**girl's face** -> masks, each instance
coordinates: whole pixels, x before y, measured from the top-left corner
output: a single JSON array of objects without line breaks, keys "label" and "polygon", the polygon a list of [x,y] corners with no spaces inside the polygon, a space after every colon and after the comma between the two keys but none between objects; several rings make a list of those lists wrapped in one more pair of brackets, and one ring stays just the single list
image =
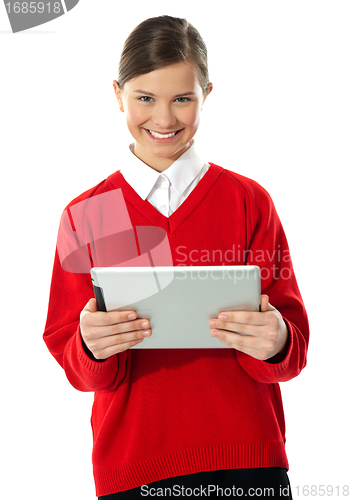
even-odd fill
[{"label": "girl's face", "polygon": [[[137,77],[125,83],[123,90],[119,91],[116,80],[113,84],[121,111],[126,113],[126,119],[128,128],[135,141],[134,154],[147,164],[159,172],[166,169],[190,147],[190,142],[198,129],[201,109],[206,98],[200,85],[196,68],[193,64],[179,62]],[[212,89],[212,84],[209,85],[209,93]]]}]

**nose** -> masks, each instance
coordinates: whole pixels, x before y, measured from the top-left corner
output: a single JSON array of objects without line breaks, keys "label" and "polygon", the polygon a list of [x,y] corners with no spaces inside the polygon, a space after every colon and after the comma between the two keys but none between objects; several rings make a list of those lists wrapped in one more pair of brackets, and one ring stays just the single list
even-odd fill
[{"label": "nose", "polygon": [[167,130],[173,128],[177,122],[177,119],[170,105],[165,103],[159,103],[154,109],[153,117],[153,121],[158,128],[163,130]]}]

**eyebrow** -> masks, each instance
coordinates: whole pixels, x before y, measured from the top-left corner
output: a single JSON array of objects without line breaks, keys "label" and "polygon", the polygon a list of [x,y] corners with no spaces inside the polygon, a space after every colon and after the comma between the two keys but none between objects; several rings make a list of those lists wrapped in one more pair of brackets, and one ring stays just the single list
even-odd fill
[{"label": "eyebrow", "polygon": [[[138,93],[145,95],[155,97],[155,94],[152,93],[147,91],[138,89],[133,92]],[[178,94],[172,97],[180,97],[188,95],[195,95],[195,92],[189,91],[187,92],[183,92],[185,93]]]}]

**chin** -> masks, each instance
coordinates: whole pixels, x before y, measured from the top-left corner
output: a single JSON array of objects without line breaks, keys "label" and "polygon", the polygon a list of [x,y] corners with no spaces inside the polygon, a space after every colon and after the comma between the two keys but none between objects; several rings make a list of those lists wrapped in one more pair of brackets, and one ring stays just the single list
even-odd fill
[{"label": "chin", "polygon": [[158,151],[160,152],[154,151],[156,152],[150,151],[148,151],[150,154],[156,157],[163,158],[171,158],[180,152],[183,148],[181,148],[171,152],[170,153],[164,152]]}]

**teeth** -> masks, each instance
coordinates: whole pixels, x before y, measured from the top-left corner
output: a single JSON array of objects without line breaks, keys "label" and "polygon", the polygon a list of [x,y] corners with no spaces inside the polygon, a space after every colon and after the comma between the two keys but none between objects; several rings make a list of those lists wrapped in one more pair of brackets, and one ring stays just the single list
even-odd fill
[{"label": "teeth", "polygon": [[170,138],[175,136],[176,134],[176,132],[168,134],[160,134],[151,130],[149,130],[150,133],[153,137],[158,138],[162,138],[160,139],[166,138]]}]

